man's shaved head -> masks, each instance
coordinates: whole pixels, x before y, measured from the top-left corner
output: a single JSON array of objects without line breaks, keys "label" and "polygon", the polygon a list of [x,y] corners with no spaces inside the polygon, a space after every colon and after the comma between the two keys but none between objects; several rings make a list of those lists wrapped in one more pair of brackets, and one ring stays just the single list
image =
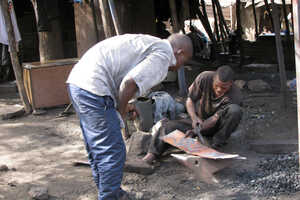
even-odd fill
[{"label": "man's shaved head", "polygon": [[191,39],[187,36],[183,34],[175,33],[173,34],[171,34],[168,38],[168,40],[171,44],[174,50],[181,49],[188,55],[193,55],[193,47]]},{"label": "man's shaved head", "polygon": [[173,34],[168,37],[168,41],[169,41],[173,49],[174,54],[176,58],[176,65],[169,68],[171,70],[176,70],[178,69],[193,56],[193,48],[192,41],[188,36],[181,34],[175,33],[177,34]]}]

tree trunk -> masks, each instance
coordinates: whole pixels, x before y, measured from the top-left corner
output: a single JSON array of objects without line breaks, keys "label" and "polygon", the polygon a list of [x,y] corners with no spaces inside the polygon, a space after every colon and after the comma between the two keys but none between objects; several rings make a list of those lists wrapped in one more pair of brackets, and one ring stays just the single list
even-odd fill
[{"label": "tree trunk", "polygon": [[[61,25],[59,19],[58,0],[52,0],[51,2],[51,6],[47,6],[47,11],[46,9],[47,14],[43,13],[43,15],[50,16],[48,17],[50,30],[41,32],[38,33],[39,37],[39,44],[40,62],[43,63],[47,62],[49,60],[64,58],[63,44],[62,40],[62,36]],[[36,1],[37,0],[31,0],[35,13],[37,25],[39,21],[38,6],[39,6]],[[45,2],[49,4],[48,0]]]},{"label": "tree trunk", "polygon": [[2,11],[4,18],[6,26],[8,37],[10,51],[10,55],[14,72],[16,79],[17,84],[20,97],[23,103],[24,107],[26,113],[31,113],[32,109],[27,97],[24,84],[23,77],[23,72],[18,59],[16,47],[16,43],[15,36],[13,28],[10,14],[9,10],[8,1],[4,0],[0,0],[0,9],[2,9]]}]

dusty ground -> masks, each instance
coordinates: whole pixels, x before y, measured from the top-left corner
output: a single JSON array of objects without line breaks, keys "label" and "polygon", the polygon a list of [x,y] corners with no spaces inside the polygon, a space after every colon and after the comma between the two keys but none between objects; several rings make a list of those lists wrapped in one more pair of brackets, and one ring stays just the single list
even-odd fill
[{"label": "dusty ground", "polygon": [[[8,165],[9,171],[0,172],[0,199],[7,200],[29,200],[28,190],[34,185],[41,185],[49,188],[50,200],[97,200],[97,191],[92,180],[91,171],[88,167],[76,167],[71,164],[77,160],[85,160],[86,156],[79,126],[75,115],[61,118],[57,118],[58,114],[62,112],[64,107],[48,109],[46,114],[38,116],[30,115],[16,119],[0,121],[0,165]],[[219,184],[209,185],[202,181],[195,178],[193,173],[170,157],[161,160],[161,164],[152,175],[144,175],[129,173],[124,173],[123,186],[126,191],[138,193],[139,199],[154,199],[161,200],[178,199],[193,200],[197,199],[210,200],[232,200],[269,199],[269,197],[256,195],[251,189],[231,187],[232,177],[237,176],[237,171],[255,169],[255,164],[262,159],[273,155],[259,154],[249,148],[250,142],[266,139],[292,139],[297,140],[297,119],[296,108],[289,104],[287,112],[280,109],[279,82],[277,78],[269,79],[262,75],[257,75],[271,84],[273,90],[258,95],[244,90],[245,99],[243,120],[236,135],[231,138],[229,144],[224,151],[235,153],[246,156],[247,160],[234,162],[230,167],[219,172],[216,176],[220,182]],[[16,110],[20,101],[16,95],[1,94],[0,101],[0,114],[2,114]],[[278,195],[277,199],[295,200],[300,198],[300,193]],[[249,74],[241,74],[240,78],[249,78]]]}]

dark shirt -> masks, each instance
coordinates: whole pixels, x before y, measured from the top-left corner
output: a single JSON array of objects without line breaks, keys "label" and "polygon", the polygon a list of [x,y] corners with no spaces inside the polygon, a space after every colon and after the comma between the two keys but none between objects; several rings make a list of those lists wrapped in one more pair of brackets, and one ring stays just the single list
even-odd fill
[{"label": "dark shirt", "polygon": [[236,104],[240,105],[242,102],[242,94],[239,88],[234,84],[232,85],[231,89],[226,92],[223,96],[216,98],[213,88],[213,78],[216,72],[212,71],[205,71],[198,75],[190,87],[188,96],[194,102],[197,115],[202,119],[206,119],[215,114],[219,109],[223,109],[226,105],[231,104]]}]

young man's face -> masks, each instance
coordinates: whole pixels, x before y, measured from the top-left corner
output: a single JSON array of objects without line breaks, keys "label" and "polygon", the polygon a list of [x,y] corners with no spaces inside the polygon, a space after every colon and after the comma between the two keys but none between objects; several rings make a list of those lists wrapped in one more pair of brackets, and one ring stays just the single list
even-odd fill
[{"label": "young man's face", "polygon": [[214,78],[213,83],[213,89],[216,97],[220,97],[224,95],[232,86],[233,81],[223,82],[219,80],[219,76],[217,74]]}]

